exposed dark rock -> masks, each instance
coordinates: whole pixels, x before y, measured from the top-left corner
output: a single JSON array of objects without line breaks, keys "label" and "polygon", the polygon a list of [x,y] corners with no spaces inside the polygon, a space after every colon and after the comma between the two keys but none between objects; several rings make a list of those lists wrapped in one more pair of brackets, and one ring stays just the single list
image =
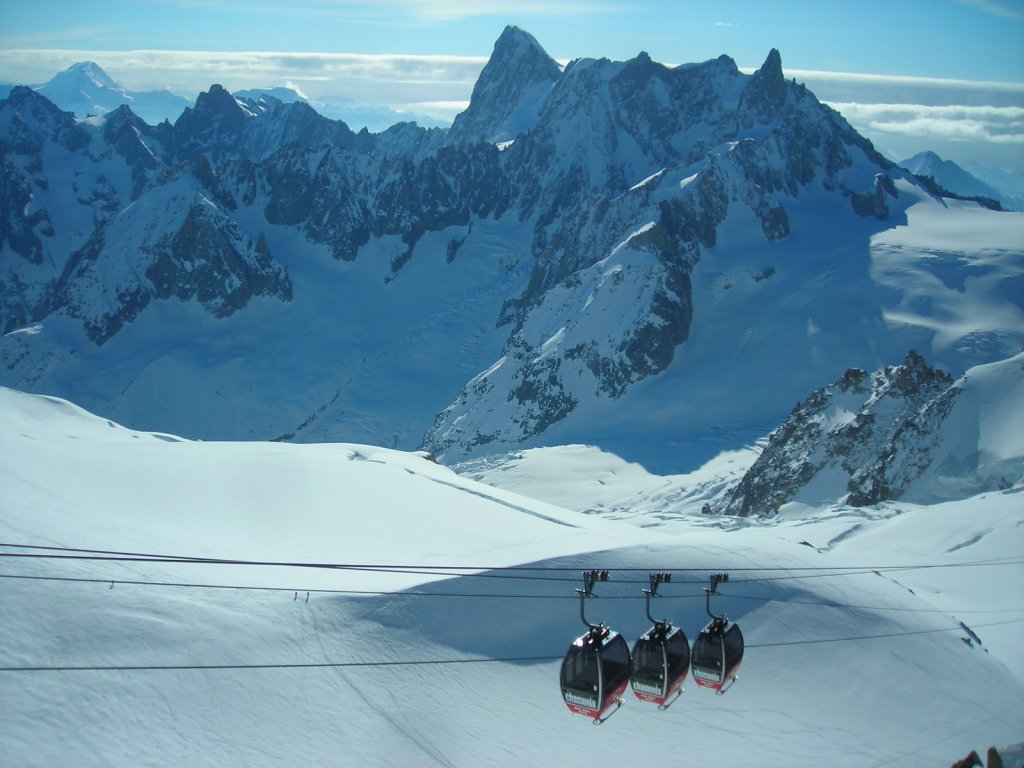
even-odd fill
[{"label": "exposed dark rock", "polygon": [[741,516],[770,516],[792,499],[820,473],[829,472],[848,479],[847,485],[832,488],[837,498],[846,490],[849,505],[864,506],[898,498],[907,485],[928,469],[938,430],[960,391],[947,373],[929,367],[920,355],[911,350],[901,365],[888,367],[873,374],[851,368],[838,380],[798,404],[784,423],[770,435],[767,448],[730,493],[720,511]]},{"label": "exposed dark rock", "polygon": [[766,124],[775,119],[782,107],[787,95],[787,89],[782,67],[780,53],[772,48],[763,64],[753,75],[744,90],[738,113],[738,119],[742,128],[748,129],[757,124]]}]

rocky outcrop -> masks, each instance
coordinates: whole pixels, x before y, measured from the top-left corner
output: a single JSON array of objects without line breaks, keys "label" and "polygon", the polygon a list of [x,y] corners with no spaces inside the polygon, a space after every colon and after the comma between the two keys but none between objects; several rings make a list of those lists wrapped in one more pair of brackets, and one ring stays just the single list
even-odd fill
[{"label": "rocky outcrop", "polygon": [[[215,317],[226,317],[244,308],[256,296],[266,296],[289,302],[292,298],[291,284],[285,270],[274,261],[262,235],[254,242],[243,234],[236,223],[209,198],[195,178],[186,174],[146,195],[101,227],[82,249],[73,254],[52,293],[53,308],[81,321],[88,337],[100,347],[132,321],[154,300],[196,301]],[[154,206],[161,211],[161,227],[148,226],[148,210]]]},{"label": "rocky outcrop", "polygon": [[787,97],[787,90],[781,62],[781,55],[777,49],[772,49],[763,64],[752,76],[743,92],[737,116],[741,129],[749,129],[758,124],[766,124],[772,122],[779,114]]},{"label": "rocky outcrop", "polygon": [[767,447],[739,483],[731,490],[718,511],[731,515],[764,517],[774,515],[783,504],[802,498],[812,501],[845,499],[850,505],[865,506],[894,499],[931,464],[937,443],[942,440],[942,426],[961,390],[947,373],[929,367],[921,356],[912,350],[901,365],[890,366],[872,374],[859,369],[849,369],[843,377],[799,403],[784,423],[770,435]]}]

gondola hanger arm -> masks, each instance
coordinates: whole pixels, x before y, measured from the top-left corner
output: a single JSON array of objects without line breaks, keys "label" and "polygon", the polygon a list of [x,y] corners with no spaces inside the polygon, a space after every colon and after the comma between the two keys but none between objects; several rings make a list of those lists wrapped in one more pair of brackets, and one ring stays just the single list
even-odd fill
[{"label": "gondola hanger arm", "polygon": [[706,610],[711,619],[724,620],[725,616],[718,616],[711,612],[710,605],[710,596],[719,594],[717,588],[720,583],[727,583],[729,580],[729,573],[719,573],[717,574],[712,574],[710,578],[710,587],[703,588],[706,594]]},{"label": "gondola hanger arm", "polygon": [[651,597],[656,597],[658,588],[662,583],[671,582],[672,576],[671,572],[657,572],[649,574],[650,589],[641,589],[646,598],[646,613],[648,618],[655,626],[660,627],[666,626],[670,623],[667,621],[659,621],[652,616],[650,609],[650,605]]},{"label": "gondola hanger arm", "polygon": [[580,617],[584,624],[593,632],[601,631],[603,625],[596,625],[591,623],[586,619],[585,612],[585,602],[587,597],[598,597],[593,591],[595,584],[599,581],[608,581],[609,577],[609,570],[592,570],[583,572],[584,588],[576,590],[580,597]]}]

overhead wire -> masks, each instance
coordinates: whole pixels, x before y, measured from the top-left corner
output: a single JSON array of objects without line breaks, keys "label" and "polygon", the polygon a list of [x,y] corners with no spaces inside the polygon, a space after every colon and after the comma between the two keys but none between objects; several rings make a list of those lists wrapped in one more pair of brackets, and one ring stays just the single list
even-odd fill
[{"label": "overhead wire", "polygon": [[[17,580],[102,584],[129,586],[143,586],[293,593],[330,594],[372,597],[376,596],[520,600],[579,600],[576,594],[499,593],[401,590],[366,590],[223,584],[196,582],[182,582],[113,578],[54,576],[50,575],[0,573],[0,578]],[[719,593],[718,598],[817,606],[839,609],[885,611],[914,613],[969,614],[998,614],[1024,612],[1024,607],[999,609],[962,609],[954,611],[936,608],[917,608],[852,604],[829,601],[817,601],[726,593]],[[704,599],[704,594],[673,594],[659,593],[658,599]],[[645,600],[643,593],[625,595],[602,595],[601,600]]]},{"label": "overhead wire", "polygon": [[[396,596],[513,599],[558,599],[577,600],[578,596],[571,594],[550,595],[536,594],[449,592],[428,592],[408,590],[356,590],[292,587],[216,584],[207,583],[155,581],[112,578],[66,577],[0,573],[0,578],[44,581],[73,582],[138,586],[153,586],[232,590],[239,590],[333,594],[360,596]],[[604,599],[642,599],[642,595],[609,595]],[[701,595],[677,597],[702,597]]]},{"label": "overhead wire", "polygon": [[164,671],[270,669],[350,668],[365,667],[396,667],[465,664],[507,663],[560,660],[562,656],[532,656],[501,658],[479,658],[336,662],[234,664],[179,664],[141,665],[76,665],[0,667],[0,672],[60,672],[83,671]]},{"label": "overhead wire", "polygon": [[[896,632],[835,638],[789,640],[772,643],[746,643],[744,648],[773,648],[777,647],[857,641],[861,640],[884,639],[958,631],[968,631],[963,624],[954,627],[936,628],[921,630],[911,630]],[[1024,618],[1019,618],[971,625],[970,630],[1020,623],[1024,623]]]},{"label": "overhead wire", "polygon": [[[429,575],[546,581],[578,581],[574,578],[547,576],[522,575],[514,572],[561,572],[580,571],[576,566],[519,566],[429,565],[298,562],[201,557],[49,546],[0,543],[0,547],[77,554],[53,554],[0,552],[0,558],[19,558],[59,560],[85,560],[111,562],[142,562],[176,564],[232,565],[323,569],[417,575]],[[711,572],[722,570],[744,573],[800,572],[796,575],[737,579],[732,583],[742,583],[828,577],[849,574],[963,567],[987,567],[1024,564],[1024,558],[999,558],[990,560],[904,565],[864,566],[772,566],[723,568],[681,567],[664,567],[655,569],[634,567],[614,568],[620,572],[670,571]],[[644,580],[616,579],[617,583],[648,583]],[[703,582],[687,581],[678,583],[698,584]]]},{"label": "overhead wire", "polygon": [[[428,571],[418,566],[336,563],[298,563],[173,556],[103,550],[89,550],[61,547],[0,543],[0,547],[76,554],[0,553],[0,557],[19,557],[70,560],[96,560],[120,562],[177,563],[217,565],[266,565],[394,572],[421,575],[474,576],[458,572],[476,569],[468,566],[430,566]],[[127,665],[71,665],[0,667],[0,672],[212,670],[248,669],[291,669],[337,667],[374,667],[559,660],[562,656],[532,656],[495,659],[451,659],[344,662],[247,664]],[[362,590],[302,589],[248,585],[231,585],[194,582],[177,582],[15,574],[0,574],[0,578],[64,582],[102,583],[191,588],[255,590],[300,593],[435,597],[526,599],[576,599],[575,595],[504,594],[408,591],[386,592]],[[992,560],[937,564],[918,564],[913,566],[793,568],[784,567],[738,568],[728,569],[735,571],[768,572],[805,570],[817,572],[800,576],[782,576],[737,580],[731,583],[769,582],[792,578],[809,578],[923,568],[968,567],[1022,564],[1016,558],[997,558]],[[950,627],[834,638],[791,640],[774,643],[755,643],[746,645],[752,649],[890,638],[964,630],[965,625]],[[840,603],[795,600],[745,595],[721,594],[723,598],[746,599],[852,609],[953,613],[937,609],[845,605]],[[490,570],[567,571],[579,568],[565,566],[520,566],[495,568]],[[974,625],[977,629],[1024,622],[1022,618]],[[639,596],[611,595],[605,599],[639,599]],[[617,568],[622,571],[637,572],[651,569]],[[700,597],[700,595],[663,595],[660,597]],[[721,570],[688,568],[676,570]],[[703,583],[682,581],[676,584]],[[500,572],[497,577],[509,577]],[[984,611],[960,611],[975,613]]]},{"label": "overhead wire", "polygon": [[[139,665],[33,665],[0,667],[0,672],[18,673],[41,672],[88,672],[188,671],[294,669],[339,668],[369,668],[498,663],[517,663],[557,661],[563,659],[563,655],[547,655],[494,658],[473,658],[375,661],[227,664],[161,664]],[[958,631],[965,631],[963,626],[949,627],[834,638],[793,640],[776,643],[746,644],[745,648],[756,649],[815,644],[859,641],[877,639],[886,639]],[[975,625],[976,629],[1024,622],[1024,618]]]}]

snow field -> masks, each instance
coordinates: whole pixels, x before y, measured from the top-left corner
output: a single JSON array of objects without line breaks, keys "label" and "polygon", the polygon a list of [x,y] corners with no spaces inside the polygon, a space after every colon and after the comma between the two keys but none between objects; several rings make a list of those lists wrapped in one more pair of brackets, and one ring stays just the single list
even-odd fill
[{"label": "snow field", "polygon": [[[5,579],[0,596],[0,666],[297,664],[483,660],[449,665],[277,669],[0,672],[0,749],[15,765],[517,765],[629,765],[640,752],[651,765],[675,764],[682,758],[722,765],[940,765],[971,749],[1020,741],[1024,678],[1018,643],[989,643],[998,629],[1018,638],[1023,618],[1019,493],[1007,492],[932,508],[896,505],[876,510],[790,510],[775,524],[703,519],[680,485],[677,509],[611,521],[475,482],[415,455],[365,446],[199,443],[119,427],[63,402],[0,389],[0,542],[274,560],[491,566],[530,564],[571,569],[538,574],[564,581],[218,565],[2,559],[3,574],[102,579],[100,583]],[[706,620],[701,587],[710,568],[732,571],[712,606],[740,622],[749,645],[736,687],[720,698],[693,685],[667,713],[633,700],[600,729],[566,711],[557,689],[558,658],[581,631],[573,574],[592,566],[613,571],[587,606],[588,619],[607,621],[631,641],[647,628],[640,591],[648,569],[676,572],[651,610],[684,627],[691,640]],[[589,462],[605,485],[576,481],[577,508],[591,507],[586,490],[629,492],[652,511],[654,478],[608,455],[577,447],[551,461],[582,470]],[[1016,565],[872,573],[765,581],[766,573],[739,569],[946,564],[1010,558]],[[130,585],[126,579],[280,587],[273,591]],[[402,593],[355,596],[304,591],[317,588]],[[707,471],[706,482],[727,472],[725,460]],[[557,475],[536,480],[534,490],[557,486]],[[534,656],[555,657],[547,662],[491,661]],[[957,620],[971,626],[984,645],[973,641]]]}]

